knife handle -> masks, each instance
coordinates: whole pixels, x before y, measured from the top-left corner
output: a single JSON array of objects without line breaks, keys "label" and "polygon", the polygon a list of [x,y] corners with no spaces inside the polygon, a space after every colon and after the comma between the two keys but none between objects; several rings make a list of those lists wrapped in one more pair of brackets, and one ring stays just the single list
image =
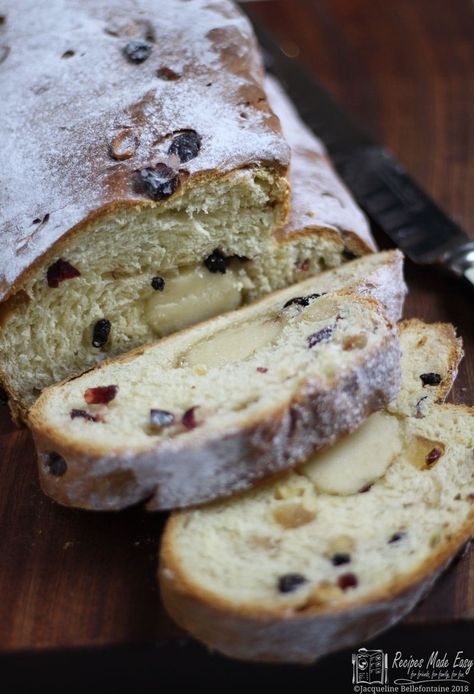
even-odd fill
[{"label": "knife handle", "polygon": [[474,288],[474,241],[467,243],[460,247],[450,254],[442,258],[442,263],[456,275],[464,278],[466,282]]}]

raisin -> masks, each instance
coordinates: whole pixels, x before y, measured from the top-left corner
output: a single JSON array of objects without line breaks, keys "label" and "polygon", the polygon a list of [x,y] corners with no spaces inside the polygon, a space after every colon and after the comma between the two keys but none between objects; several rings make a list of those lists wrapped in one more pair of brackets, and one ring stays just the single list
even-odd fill
[{"label": "raisin", "polygon": [[292,305],[298,305],[304,307],[308,306],[311,301],[312,300],[320,297],[322,294],[314,293],[309,295],[300,297],[295,297],[291,299],[284,304],[283,308],[286,308]]},{"label": "raisin", "polygon": [[202,138],[197,132],[192,130],[179,134],[173,138],[168,150],[168,154],[173,155],[177,155],[182,163],[188,162],[189,161],[197,156],[200,150]]},{"label": "raisin", "polygon": [[346,260],[352,260],[358,257],[357,255],[348,249],[346,248],[343,249],[341,256]]},{"label": "raisin", "polygon": [[170,68],[163,66],[157,70],[157,76],[161,79],[167,81],[175,81],[181,78],[181,74],[177,72]]},{"label": "raisin", "polygon": [[437,461],[442,455],[442,451],[437,447],[435,447],[426,455],[425,460],[427,464],[427,465],[431,465]]},{"label": "raisin", "polygon": [[124,48],[124,52],[129,61],[135,63],[141,63],[145,61],[150,55],[152,50],[152,46],[149,42],[142,39],[133,39],[128,42]]},{"label": "raisin", "polygon": [[55,452],[47,453],[47,456],[45,464],[47,468],[49,473],[54,476],[59,477],[63,476],[67,470],[67,464],[62,456]]},{"label": "raisin", "polygon": [[339,587],[344,591],[350,588],[355,588],[358,584],[358,580],[355,574],[351,573],[346,573],[338,577],[337,583]]},{"label": "raisin", "polygon": [[78,277],[81,273],[67,261],[60,258],[47,269],[47,283],[50,288],[57,288],[61,282]]},{"label": "raisin", "polygon": [[369,491],[372,488],[373,484],[374,483],[369,483],[365,485],[358,490],[358,493],[365,493]]},{"label": "raisin", "polygon": [[163,291],[165,286],[165,281],[162,277],[156,276],[152,278],[151,285],[153,289],[159,291]]},{"label": "raisin", "polygon": [[388,541],[390,543],[396,543],[398,542],[406,536],[406,532],[404,531],[398,531],[392,535]]},{"label": "raisin", "polygon": [[76,409],[72,409],[70,413],[70,415],[71,419],[82,418],[88,421],[95,422],[100,421],[100,420],[97,415],[92,415],[85,411],[86,410]]},{"label": "raisin", "polygon": [[308,581],[302,574],[294,573],[290,573],[280,576],[278,579],[278,588],[279,592],[283,593],[287,593],[292,592],[302,585]]},{"label": "raisin", "polygon": [[175,170],[163,163],[159,163],[154,167],[149,167],[140,171],[140,176],[147,194],[154,200],[161,200],[166,198],[173,194],[177,188],[179,180],[179,174]]},{"label": "raisin", "polygon": [[264,367],[256,367],[256,371],[260,373],[266,373],[268,372],[268,368]]},{"label": "raisin", "polygon": [[307,339],[308,343],[308,347],[311,348],[322,341],[330,339],[333,333],[333,326],[328,326],[311,335]]},{"label": "raisin", "polygon": [[338,566],[346,564],[351,562],[351,555],[348,553],[336,553],[331,557],[331,561],[334,566]]},{"label": "raisin", "polygon": [[175,420],[175,416],[170,412],[164,410],[156,409],[150,409],[150,426],[154,428],[160,429],[169,426],[173,424]]},{"label": "raisin", "polygon": [[105,345],[108,339],[110,333],[111,327],[111,322],[106,319],[100,319],[95,325],[93,330],[93,334],[92,345],[97,348],[99,348]]},{"label": "raisin", "polygon": [[185,411],[182,417],[182,423],[186,429],[191,430],[197,427],[199,423],[196,419],[195,412],[198,406],[194,406]]},{"label": "raisin", "polygon": [[87,404],[107,404],[115,398],[118,391],[118,386],[114,385],[104,386],[94,387],[86,389],[84,395],[84,399]]},{"label": "raisin", "polygon": [[440,384],[442,379],[440,374],[432,372],[427,372],[429,373],[424,373],[420,375],[420,379],[422,380],[423,386],[429,385],[431,386]]},{"label": "raisin", "polygon": [[225,274],[227,266],[227,260],[223,253],[217,249],[205,259],[204,263],[209,272],[214,273],[218,273]]}]

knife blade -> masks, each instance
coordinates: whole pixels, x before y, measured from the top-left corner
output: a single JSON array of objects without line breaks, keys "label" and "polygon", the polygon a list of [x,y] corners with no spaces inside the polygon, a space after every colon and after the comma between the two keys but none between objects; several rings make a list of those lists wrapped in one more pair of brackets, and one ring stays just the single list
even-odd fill
[{"label": "knife blade", "polygon": [[305,122],[324,143],[339,174],[370,219],[377,224],[413,262],[423,264],[439,264],[459,276],[464,276],[474,288],[474,240],[442,210],[410,176],[401,164],[351,117],[300,63],[286,55],[271,34],[254,20],[250,14],[251,19],[270,71],[279,79]]}]

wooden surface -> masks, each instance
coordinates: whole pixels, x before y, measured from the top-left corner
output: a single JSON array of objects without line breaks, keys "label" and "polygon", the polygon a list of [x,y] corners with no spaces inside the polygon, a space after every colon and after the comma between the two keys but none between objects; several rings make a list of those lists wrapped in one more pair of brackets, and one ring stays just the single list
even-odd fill
[{"label": "wooden surface", "polygon": [[[302,60],[348,109],[400,158],[411,173],[467,230],[474,229],[474,120],[469,110],[474,102],[473,6],[470,0],[346,0],[273,0],[246,5],[281,38],[286,51]],[[119,514],[94,514],[62,508],[40,494],[36,478],[33,446],[26,430],[15,430],[4,407],[0,410],[0,650],[127,643],[134,644],[158,640],[173,641],[181,636],[162,611],[154,578],[158,540],[164,517],[135,509]],[[465,341],[466,354],[452,400],[473,403],[474,364],[474,296],[465,293],[452,281],[431,270],[407,266],[410,291],[406,314],[429,320],[454,321]],[[469,552],[446,575],[408,621],[428,623],[474,618],[474,552]],[[389,245],[380,236],[381,245]]]}]

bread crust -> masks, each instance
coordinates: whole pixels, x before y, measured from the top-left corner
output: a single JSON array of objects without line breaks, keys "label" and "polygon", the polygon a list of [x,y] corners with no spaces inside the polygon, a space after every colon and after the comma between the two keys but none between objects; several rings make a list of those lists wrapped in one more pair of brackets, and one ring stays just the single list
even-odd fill
[{"label": "bread crust", "polygon": [[[439,576],[474,533],[474,506],[462,527],[448,540],[441,545],[416,569],[392,581],[373,593],[337,606],[309,604],[295,610],[290,608],[260,609],[251,604],[235,606],[232,602],[204,589],[186,574],[174,549],[174,533],[179,532],[180,514],[173,514],[165,527],[160,550],[159,577],[162,598],[167,610],[176,622],[210,647],[234,658],[264,662],[309,663],[326,654],[360,643],[386,629],[405,616],[428,591]],[[474,417],[474,408],[463,405],[440,405],[445,409],[462,410]]]},{"label": "bread crust", "polygon": [[[0,258],[0,301],[21,290],[31,275],[56,254],[72,235],[85,233],[91,224],[119,209],[165,206],[193,186],[202,186],[245,167],[262,167],[274,172],[276,177],[286,177],[290,151],[281,134],[279,121],[269,107],[263,87],[263,71],[253,31],[246,17],[228,0],[183,2],[174,0],[158,5],[152,0],[111,0],[105,4],[87,0],[65,7],[61,0],[26,0],[20,4],[8,2],[1,41],[11,49],[3,62],[4,96],[0,107],[6,132],[22,133],[4,140],[4,194],[2,236],[4,244]],[[199,156],[179,165],[180,173],[178,190],[164,202],[153,202],[143,190],[137,172],[160,161],[169,162],[168,148],[174,134],[194,129],[202,139]],[[124,53],[128,41],[143,38],[152,46],[150,57],[140,64],[129,61]],[[124,158],[113,157],[114,139],[127,132],[134,144],[131,156]],[[280,205],[282,222],[288,211],[288,189],[279,192],[273,203]],[[157,73],[164,68],[174,70],[179,79],[161,79]]]},{"label": "bread crust", "polygon": [[[175,508],[201,503],[247,488],[261,478],[291,467],[303,461],[315,450],[332,444],[338,436],[353,430],[371,413],[381,408],[396,396],[400,385],[400,355],[396,330],[388,320],[380,303],[372,297],[354,297],[354,301],[364,303],[372,308],[387,325],[387,333],[379,347],[360,357],[359,367],[355,371],[341,372],[333,385],[324,387],[317,381],[306,382],[291,399],[267,411],[256,421],[249,417],[239,429],[199,436],[199,429],[196,436],[164,442],[152,451],[109,451],[86,444],[78,446],[44,421],[42,408],[49,389],[44,392],[30,412],[29,422],[38,452],[40,481],[44,492],[63,504],[95,509],[120,509],[152,496],[147,507],[153,510]],[[52,450],[58,453],[68,461],[67,475],[55,477],[50,474],[43,457]],[[115,360],[124,363],[151,347],[145,346]],[[108,361],[95,370],[103,370]],[[353,292],[339,292],[344,296]]]}]

